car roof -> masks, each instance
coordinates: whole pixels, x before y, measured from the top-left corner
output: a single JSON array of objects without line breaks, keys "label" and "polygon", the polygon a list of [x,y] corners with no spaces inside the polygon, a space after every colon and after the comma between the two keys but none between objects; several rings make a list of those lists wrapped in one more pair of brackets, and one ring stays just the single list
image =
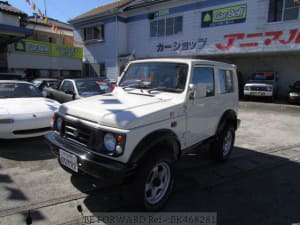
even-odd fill
[{"label": "car roof", "polygon": [[37,78],[32,81],[34,81],[38,80],[47,81],[57,81],[60,79],[56,78]]},{"label": "car roof", "polygon": [[33,84],[31,83],[26,81],[14,80],[0,80],[0,84],[3,83],[20,83]]},{"label": "car roof", "polygon": [[222,62],[210,60],[200,59],[182,58],[152,58],[150,59],[143,59],[131,61],[130,63],[134,63],[153,62],[164,62],[179,63],[183,63],[197,65],[197,64],[204,65],[219,66],[236,68],[237,67],[233,64],[230,64]]},{"label": "car roof", "polygon": [[90,81],[88,80],[93,81],[103,81],[106,79],[102,78],[93,77],[91,78],[67,78],[63,80],[67,80],[82,81]]}]

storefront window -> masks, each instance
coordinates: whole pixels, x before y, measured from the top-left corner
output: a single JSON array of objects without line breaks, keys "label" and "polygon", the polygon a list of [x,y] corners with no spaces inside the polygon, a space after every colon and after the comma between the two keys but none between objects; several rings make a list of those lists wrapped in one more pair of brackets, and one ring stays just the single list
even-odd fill
[{"label": "storefront window", "polygon": [[300,19],[300,4],[296,2],[293,0],[270,0],[269,5],[269,11],[268,18],[268,22],[284,21],[295,20]]}]

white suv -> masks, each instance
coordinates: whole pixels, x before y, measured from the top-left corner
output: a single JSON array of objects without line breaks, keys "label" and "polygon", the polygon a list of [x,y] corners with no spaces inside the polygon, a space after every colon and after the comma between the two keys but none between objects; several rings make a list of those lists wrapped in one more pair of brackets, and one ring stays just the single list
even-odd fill
[{"label": "white suv", "polygon": [[273,102],[276,98],[278,94],[278,77],[277,73],[273,72],[257,72],[252,74],[249,80],[244,86],[244,96],[246,100],[250,97],[266,97],[270,99]]},{"label": "white suv", "polygon": [[235,66],[219,62],[190,59],[149,59],[133,61],[126,68],[121,76],[117,86],[112,93],[92,97],[63,104],[55,115],[53,125],[54,131],[46,137],[52,149],[59,159],[60,164],[72,172],[83,172],[96,177],[128,183],[134,188],[126,196],[134,195],[130,200],[136,199],[140,206],[148,210],[156,210],[163,206],[171,193],[174,179],[173,168],[174,162],[192,150],[207,142],[211,143],[212,154],[218,161],[225,161],[230,155],[235,139],[235,131],[240,123],[237,118],[238,98],[238,86]]}]

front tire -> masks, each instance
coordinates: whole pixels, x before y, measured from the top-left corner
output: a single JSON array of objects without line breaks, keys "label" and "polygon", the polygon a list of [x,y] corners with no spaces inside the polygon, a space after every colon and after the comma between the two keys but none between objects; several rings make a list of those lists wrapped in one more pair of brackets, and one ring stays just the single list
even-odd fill
[{"label": "front tire", "polygon": [[165,153],[161,153],[148,158],[146,156],[146,161],[142,162],[139,170],[134,178],[133,184],[129,186],[133,187],[128,189],[123,194],[125,199],[133,203],[138,210],[156,211],[162,208],[166,203],[170,196],[173,189],[174,183],[174,174],[173,163],[174,161],[170,155]]},{"label": "front tire", "polygon": [[211,149],[213,157],[216,161],[223,162],[227,160],[229,158],[232,151],[235,139],[235,130],[232,124],[227,124],[217,136],[217,140],[211,145],[212,149]]}]

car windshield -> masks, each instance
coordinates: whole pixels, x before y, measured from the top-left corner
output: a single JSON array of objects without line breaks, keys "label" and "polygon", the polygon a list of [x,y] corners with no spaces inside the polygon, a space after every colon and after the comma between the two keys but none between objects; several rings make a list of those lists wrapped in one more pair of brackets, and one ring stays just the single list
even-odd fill
[{"label": "car windshield", "polygon": [[79,94],[81,95],[87,93],[99,93],[99,94],[103,93],[103,92],[99,86],[97,82],[99,81],[97,80],[78,80],[75,82]]},{"label": "car windshield", "polygon": [[42,93],[37,89],[34,85],[25,83],[18,83],[10,82],[12,83],[6,82],[8,83],[0,83],[0,98],[13,98],[32,97],[43,97]]},{"label": "car windshield", "polygon": [[181,92],[184,90],[186,82],[188,68],[187,64],[180,63],[148,62],[139,63],[131,64],[126,71],[119,84],[120,87],[128,88],[126,87],[145,89],[153,89],[162,91],[173,92]]},{"label": "car windshield", "polygon": [[109,86],[107,82],[103,81],[99,81],[95,82],[97,83],[99,87],[101,92],[109,92]]},{"label": "car windshield", "polygon": [[261,73],[256,73],[252,74],[251,79],[252,80],[258,81],[261,80],[274,80],[275,78],[274,73],[272,72],[263,72]]}]

